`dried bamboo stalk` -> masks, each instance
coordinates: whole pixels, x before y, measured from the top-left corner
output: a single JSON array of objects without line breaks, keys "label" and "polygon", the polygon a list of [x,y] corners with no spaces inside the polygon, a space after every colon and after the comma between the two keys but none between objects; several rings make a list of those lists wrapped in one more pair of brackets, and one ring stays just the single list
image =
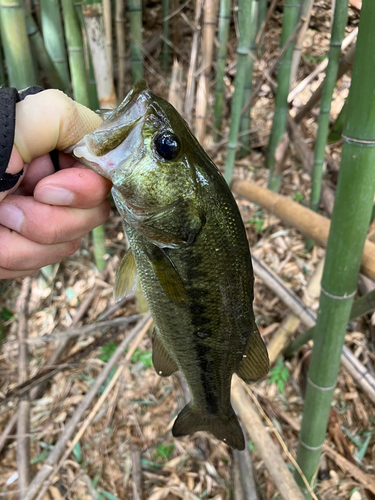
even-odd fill
[{"label": "dried bamboo stalk", "polygon": [[179,63],[177,59],[174,59],[173,64],[171,76],[171,81],[169,89],[168,101],[173,105],[180,114],[182,114],[183,109],[182,88],[183,66]]},{"label": "dried bamboo stalk", "polygon": [[112,33],[112,21],[111,0],[102,0],[103,6],[103,15],[105,35],[107,52],[108,63],[109,73],[111,80],[113,77],[113,56]]},{"label": "dried bamboo stalk", "polygon": [[[22,500],[27,490],[30,479],[30,404],[29,392],[19,399],[18,408],[17,437],[17,461],[18,479],[19,499]],[[18,382],[22,385],[28,378],[29,367],[27,343],[29,304],[31,293],[31,286],[33,281],[33,277],[27,277],[23,279],[22,286],[17,306],[19,316],[18,325]]]},{"label": "dried bamboo stalk", "polygon": [[[289,341],[290,337],[294,334],[300,323],[300,317],[290,313],[283,321],[280,326],[273,335],[271,340],[267,346],[267,349],[269,354],[270,364],[274,363],[279,355],[285,348]],[[310,279],[305,292],[303,300],[308,306],[311,306],[313,302],[319,299],[320,289],[320,283],[322,275],[324,263],[324,259],[319,263]]]},{"label": "dried bamboo stalk", "polygon": [[117,90],[119,102],[122,102],[126,94],[125,89],[125,79],[126,63],[125,40],[125,28],[124,5],[124,0],[116,0],[115,26],[116,36],[116,40],[118,63],[118,85]]},{"label": "dried bamboo stalk", "polygon": [[202,37],[202,58],[201,67],[204,69],[199,78],[196,105],[196,137],[203,146],[206,132],[206,117],[210,87],[210,80],[213,57],[214,40],[216,28],[216,0],[205,0],[204,11]]},{"label": "dried bamboo stalk", "polygon": [[121,343],[116,350],[85,396],[78,407],[74,415],[66,425],[52,451],[40,470],[32,481],[23,500],[34,500],[35,496],[54,470],[55,465],[63,452],[66,445],[75,431],[77,425],[94,398],[101,385],[105,382],[114,366],[118,363],[128,345],[140,332],[149,327],[150,319],[150,313],[146,315]]},{"label": "dried bamboo stalk", "polygon": [[185,102],[184,113],[184,117],[189,124],[191,123],[193,106],[194,106],[195,82],[195,71],[197,59],[198,51],[199,33],[200,35],[199,23],[202,11],[203,0],[197,0],[196,3],[194,23],[194,31],[192,39],[192,44],[190,62],[188,74],[187,79],[187,84]]},{"label": "dried bamboo stalk", "polygon": [[[312,239],[318,246],[326,247],[330,226],[330,221],[326,218],[302,206],[298,203],[286,197],[279,195],[261,187],[245,181],[235,180],[232,184],[232,189],[239,195],[244,197],[248,200],[264,208],[278,217],[286,223],[297,229],[305,236]],[[375,280],[375,244],[366,240],[362,260],[362,273],[374,280]]]}]

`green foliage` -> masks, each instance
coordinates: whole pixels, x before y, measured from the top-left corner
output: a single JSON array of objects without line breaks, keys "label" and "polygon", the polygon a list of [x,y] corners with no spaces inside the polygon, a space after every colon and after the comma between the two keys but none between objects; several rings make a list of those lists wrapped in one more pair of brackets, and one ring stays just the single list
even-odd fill
[{"label": "green foliage", "polygon": [[115,351],[118,345],[113,342],[109,342],[101,347],[101,353],[99,357],[100,360],[104,362],[108,362],[111,357]]},{"label": "green foliage", "polygon": [[152,358],[152,351],[143,351],[139,349],[136,349],[132,357],[133,364],[134,363],[140,362],[146,370],[146,368],[151,368],[153,367]]},{"label": "green foliage", "polygon": [[159,445],[156,450],[155,453],[155,460],[161,459],[165,463],[169,458],[174,450],[175,445],[172,443],[169,445]]},{"label": "green foliage", "polygon": [[77,463],[80,464],[82,463],[82,451],[81,447],[80,442],[77,442],[72,451],[74,457]]},{"label": "green foliage", "polygon": [[8,321],[12,319],[13,318],[13,314],[10,310],[3,306],[0,312],[0,321]]},{"label": "green foliage", "polygon": [[268,381],[270,383],[271,383],[275,382],[277,385],[281,394],[284,394],[285,384],[288,380],[290,378],[290,374],[287,368],[281,359],[282,358],[278,358],[276,366],[273,367],[270,371],[270,377]]},{"label": "green foliage", "polygon": [[256,233],[261,233],[263,230],[264,224],[263,213],[261,210],[257,210],[259,211],[256,211],[252,218],[250,219],[249,223],[253,226]]},{"label": "green foliage", "polygon": [[300,192],[302,191],[297,191],[293,194],[292,199],[297,202],[302,202],[304,199],[304,195]]}]

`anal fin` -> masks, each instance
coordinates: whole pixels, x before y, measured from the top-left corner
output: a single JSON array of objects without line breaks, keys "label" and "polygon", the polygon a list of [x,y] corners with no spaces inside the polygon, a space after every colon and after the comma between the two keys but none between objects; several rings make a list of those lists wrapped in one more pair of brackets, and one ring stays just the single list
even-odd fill
[{"label": "anal fin", "polygon": [[250,338],[243,354],[243,358],[240,363],[239,368],[236,372],[239,377],[243,379],[247,383],[255,382],[266,376],[269,370],[269,359],[266,347],[257,327],[254,322],[254,328]]},{"label": "anal fin", "polygon": [[153,335],[153,346],[152,359],[155,371],[159,375],[165,377],[171,375],[179,369],[177,365],[171,356],[166,349],[160,337],[156,328],[155,327]]}]

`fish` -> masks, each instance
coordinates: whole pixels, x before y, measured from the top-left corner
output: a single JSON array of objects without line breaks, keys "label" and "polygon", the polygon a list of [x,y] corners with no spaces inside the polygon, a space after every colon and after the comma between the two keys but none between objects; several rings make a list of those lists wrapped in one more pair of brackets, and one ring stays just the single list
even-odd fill
[{"label": "fish", "polygon": [[250,251],[245,229],[239,209],[230,189],[219,170],[198,142],[185,121],[171,104],[151,92],[144,81],[139,81],[116,109],[105,115],[105,119],[96,131],[86,135],[73,149],[73,156],[87,166],[112,181],[112,196],[122,220],[129,243],[129,248],[119,265],[115,280],[114,297],[119,300],[134,289],[138,278],[154,321],[152,362],[159,376],[167,377],[180,369],[191,391],[191,400],[177,416],[172,429],[173,436],[178,437],[192,434],[198,431],[208,431],[231,447],[241,450],[245,447],[244,435],[230,400],[231,382],[234,372],[248,384],[264,378],[269,369],[268,352],[255,322],[253,307],[253,275]]}]

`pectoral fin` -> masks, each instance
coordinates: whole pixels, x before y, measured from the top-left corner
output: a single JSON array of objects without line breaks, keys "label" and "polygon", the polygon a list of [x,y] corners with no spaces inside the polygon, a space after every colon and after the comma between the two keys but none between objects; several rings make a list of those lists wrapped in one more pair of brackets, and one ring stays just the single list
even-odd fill
[{"label": "pectoral fin", "polygon": [[147,253],[157,278],[166,295],[174,302],[179,305],[182,305],[187,302],[187,295],[182,281],[178,273],[173,264],[165,252],[161,248],[154,246]]},{"label": "pectoral fin", "polygon": [[120,263],[116,274],[114,288],[114,298],[116,302],[129,295],[135,290],[137,281],[137,270],[136,268],[133,254],[130,248],[129,248]]},{"label": "pectoral fin", "polygon": [[164,377],[172,375],[174,372],[178,371],[178,367],[175,362],[166,349],[160,337],[156,328],[155,327],[153,337],[153,346],[152,359],[155,370],[157,374]]},{"label": "pectoral fin", "polygon": [[269,359],[266,347],[257,327],[254,322],[254,328],[243,355],[243,358],[236,373],[241,378],[247,383],[255,382],[263,378],[269,372]]}]

